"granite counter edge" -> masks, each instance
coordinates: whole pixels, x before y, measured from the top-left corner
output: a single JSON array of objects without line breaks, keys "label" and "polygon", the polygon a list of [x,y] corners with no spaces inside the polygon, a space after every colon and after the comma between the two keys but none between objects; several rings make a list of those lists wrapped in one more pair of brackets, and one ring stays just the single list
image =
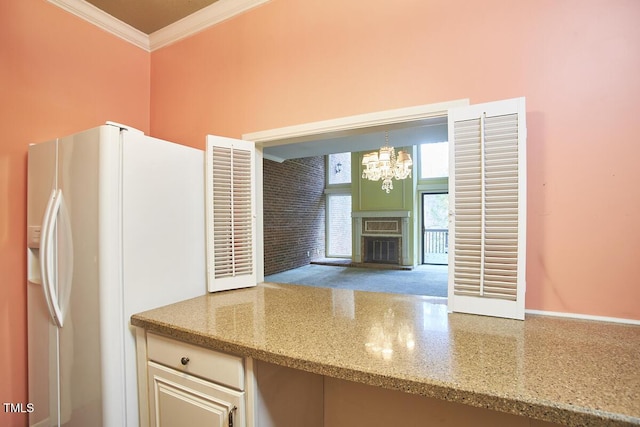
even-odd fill
[{"label": "granite counter edge", "polygon": [[457,387],[383,375],[330,364],[307,360],[234,342],[224,339],[202,334],[168,323],[145,317],[141,314],[136,314],[131,317],[131,324],[151,332],[167,336],[177,340],[215,350],[252,358],[261,361],[325,376],[447,401],[536,419],[571,426],[627,426],[640,425],[640,419],[633,418],[620,414],[615,414],[584,407],[561,405],[554,402],[534,401],[517,397],[493,395]]}]

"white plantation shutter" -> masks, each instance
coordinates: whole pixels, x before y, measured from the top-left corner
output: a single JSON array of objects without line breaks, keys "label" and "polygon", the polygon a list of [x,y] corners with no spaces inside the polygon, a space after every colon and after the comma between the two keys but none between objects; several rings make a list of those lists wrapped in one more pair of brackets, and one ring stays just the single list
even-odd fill
[{"label": "white plantation shutter", "polygon": [[449,110],[450,166],[450,203],[451,209],[450,234],[453,243],[449,258],[449,310],[454,311],[520,319],[524,319],[526,226],[526,130],[524,97]]},{"label": "white plantation shutter", "polygon": [[256,285],[255,202],[255,148],[252,142],[212,136],[208,135],[207,140],[206,161],[207,251],[207,279],[210,292],[247,287]]}]

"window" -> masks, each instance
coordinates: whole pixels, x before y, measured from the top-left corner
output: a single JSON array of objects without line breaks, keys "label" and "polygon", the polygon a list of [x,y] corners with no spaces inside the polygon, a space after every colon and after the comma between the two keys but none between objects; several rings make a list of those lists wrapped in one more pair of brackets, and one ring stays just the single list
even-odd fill
[{"label": "window", "polygon": [[327,184],[331,186],[339,184],[351,184],[351,153],[345,153],[331,154],[327,156]]},{"label": "window", "polygon": [[328,257],[351,257],[352,253],[352,241],[351,194],[327,194],[326,206],[327,212],[327,247],[326,252]]},{"label": "window", "polygon": [[352,254],[352,224],[351,213],[352,209],[351,198],[351,153],[345,153],[331,154],[327,156],[327,184],[325,189],[326,197],[326,257],[345,257],[350,258]]},{"label": "window", "polygon": [[420,179],[441,178],[449,176],[449,144],[447,140],[443,142],[429,143],[420,145]]}]

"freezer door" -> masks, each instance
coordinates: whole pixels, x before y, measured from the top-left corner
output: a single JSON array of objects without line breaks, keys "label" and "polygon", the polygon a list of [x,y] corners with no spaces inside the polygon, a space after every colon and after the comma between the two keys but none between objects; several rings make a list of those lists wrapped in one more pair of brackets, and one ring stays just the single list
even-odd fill
[{"label": "freezer door", "polygon": [[58,398],[59,380],[57,373],[58,359],[58,329],[51,318],[43,287],[40,258],[41,252],[41,234],[50,195],[57,190],[56,166],[57,150],[57,140],[29,146],[28,163],[27,202],[27,296],[28,360],[28,401],[34,405],[34,412],[29,414],[29,426],[48,426],[58,424],[59,404]]},{"label": "freezer door", "polygon": [[28,183],[28,285],[29,401],[33,403],[35,411],[30,414],[30,425],[37,426],[63,425],[68,426],[102,426],[102,388],[101,317],[98,278],[98,160],[101,130],[97,128],[51,142],[33,145],[29,149]]}]

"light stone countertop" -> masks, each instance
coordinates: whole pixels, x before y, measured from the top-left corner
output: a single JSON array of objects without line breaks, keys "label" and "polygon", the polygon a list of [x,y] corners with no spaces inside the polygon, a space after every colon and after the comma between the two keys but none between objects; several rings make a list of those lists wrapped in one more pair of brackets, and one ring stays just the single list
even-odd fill
[{"label": "light stone countertop", "polygon": [[189,343],[323,375],[573,426],[640,425],[640,326],[530,315],[523,321],[450,313],[442,300],[424,297],[267,283],[256,287],[207,295],[134,315],[131,324]]}]

